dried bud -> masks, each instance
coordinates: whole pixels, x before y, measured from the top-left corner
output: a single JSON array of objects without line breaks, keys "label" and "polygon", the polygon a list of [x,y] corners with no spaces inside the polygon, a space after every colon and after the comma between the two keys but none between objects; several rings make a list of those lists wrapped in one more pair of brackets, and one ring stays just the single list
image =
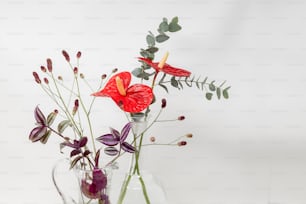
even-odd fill
[{"label": "dried bud", "polygon": [[49,82],[47,78],[44,78],[44,82],[47,84],[49,84]]},{"label": "dried bud", "polygon": [[179,115],[178,120],[184,120],[185,118],[185,116],[180,116]]},{"label": "dried bud", "polygon": [[151,138],[150,136],[150,141],[153,142],[157,141],[156,140],[156,138],[152,136]]},{"label": "dried bud", "polygon": [[68,53],[64,50],[63,49],[62,53],[65,58],[67,62],[70,62],[70,58]]},{"label": "dried bud", "polygon": [[58,114],[58,110],[56,108],[53,112],[56,114]]},{"label": "dried bud", "polygon": [[118,70],[118,68],[114,68],[112,71],[112,73],[116,73]]},{"label": "dried bud", "polygon": [[47,71],[46,67],[42,66],[40,67],[42,72],[46,72]]},{"label": "dried bud", "polygon": [[73,112],[72,110],[72,115],[75,115],[76,111],[77,112],[79,105],[79,101],[77,98],[74,103]]},{"label": "dried bud", "polygon": [[167,104],[167,102],[165,98],[164,99],[163,97],[162,102],[161,108],[165,108]]},{"label": "dried bud", "polygon": [[178,146],[183,146],[187,145],[187,142],[185,141],[180,141],[179,143],[178,141]]},{"label": "dried bud", "polygon": [[78,68],[76,67],[75,66],[73,70],[74,74],[78,74]]},{"label": "dried bud", "polygon": [[76,57],[79,59],[81,56],[81,52],[79,51],[78,50]]},{"label": "dried bud", "polygon": [[58,80],[62,81],[63,80],[62,76],[58,76]]},{"label": "dried bud", "polygon": [[48,58],[47,61],[47,68],[49,72],[52,72],[53,67],[52,66],[52,62],[50,58]]},{"label": "dried bud", "polygon": [[100,77],[103,79],[105,79],[107,76],[108,75],[104,74]]},{"label": "dried bud", "polygon": [[86,78],[85,77],[83,73],[80,73],[80,78],[82,79]]},{"label": "dried bud", "polygon": [[188,138],[192,138],[193,136],[193,134],[189,133],[190,134],[186,134],[187,139]]},{"label": "dried bud", "polygon": [[36,73],[38,72],[33,72],[33,77],[34,75],[35,81],[39,84],[41,84],[41,81],[38,74]]}]

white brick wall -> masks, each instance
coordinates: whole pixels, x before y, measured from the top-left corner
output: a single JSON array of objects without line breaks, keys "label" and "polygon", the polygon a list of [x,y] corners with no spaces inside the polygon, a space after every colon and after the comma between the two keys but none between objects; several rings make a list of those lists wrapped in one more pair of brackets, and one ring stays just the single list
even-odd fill
[{"label": "white brick wall", "polygon": [[286,0],[242,0],[144,1],[128,0],[124,1],[38,0],[1,0],[0,5],[0,123],[1,130],[0,143],[0,204],[18,203],[22,204],[61,203],[52,184],[50,174],[52,164],[62,156],[58,152],[57,141],[53,140],[47,145],[31,144],[27,137],[33,123],[32,110],[38,103],[48,107],[48,101],[43,98],[41,92],[32,80],[31,71],[37,70],[47,57],[51,57],[60,68],[64,64],[60,52],[63,48],[72,53],[79,50],[83,51],[82,64],[92,76],[108,71],[115,67],[132,70],[136,65],[139,48],[145,45],[145,36],[148,30],[155,32],[156,27],[163,17],[179,16],[183,30],[179,33],[172,35],[172,39],[163,46],[162,51],[170,51],[169,62],[186,68],[199,75],[220,81],[226,79],[232,87],[229,100],[206,102],[201,92],[188,90],[181,92],[171,90],[172,94],[168,98],[168,115],[185,114],[188,120],[184,121],[181,127],[167,126],[161,129],[156,129],[154,134],[178,134],[182,131],[194,133],[195,137],[185,149],[160,149],[150,159],[148,166],[159,176],[166,187],[170,202],[174,204],[306,204],[306,198],[306,107],[306,96],[305,92],[306,82],[306,12],[306,2],[299,0],[294,1]]}]

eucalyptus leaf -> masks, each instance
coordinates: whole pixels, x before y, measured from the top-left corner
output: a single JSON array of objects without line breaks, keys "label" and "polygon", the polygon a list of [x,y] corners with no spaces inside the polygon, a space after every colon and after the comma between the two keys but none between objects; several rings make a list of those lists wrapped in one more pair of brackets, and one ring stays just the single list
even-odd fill
[{"label": "eucalyptus leaf", "polygon": [[156,47],[151,47],[145,50],[148,52],[151,53],[156,53],[158,50],[158,48]]},{"label": "eucalyptus leaf", "polygon": [[212,81],[209,85],[210,92],[211,91],[215,91],[216,89],[215,84],[214,86],[214,81]]},{"label": "eucalyptus leaf", "polygon": [[159,34],[161,35],[156,36],[156,41],[159,43],[161,43],[169,39],[169,36],[168,36],[164,34]]},{"label": "eucalyptus leaf", "polygon": [[173,87],[178,88],[178,83],[174,76],[171,78],[171,84]]},{"label": "eucalyptus leaf", "polygon": [[224,98],[227,99],[229,98],[229,95],[227,89],[224,89],[222,93]]},{"label": "eucalyptus leaf", "polygon": [[207,92],[206,95],[205,95],[207,100],[211,100],[213,95],[212,93]]},{"label": "eucalyptus leaf", "polygon": [[160,31],[165,32],[167,32],[169,30],[169,26],[167,22],[163,21],[164,22],[160,23],[159,27]]},{"label": "eucalyptus leaf", "polygon": [[182,29],[181,26],[175,23],[172,23],[172,21],[169,25],[169,31],[172,32],[176,32]]},{"label": "eucalyptus leaf", "polygon": [[155,45],[155,39],[153,35],[147,35],[146,38],[147,43],[150,47]]},{"label": "eucalyptus leaf", "polygon": [[171,20],[171,23],[178,24],[178,17],[177,16],[175,17]]},{"label": "eucalyptus leaf", "polygon": [[166,92],[169,93],[168,90],[168,88],[164,85],[160,83],[159,82],[159,86],[160,86],[164,89],[165,89]]},{"label": "eucalyptus leaf", "polygon": [[216,90],[217,98],[220,99],[221,97],[221,89],[218,87]]}]

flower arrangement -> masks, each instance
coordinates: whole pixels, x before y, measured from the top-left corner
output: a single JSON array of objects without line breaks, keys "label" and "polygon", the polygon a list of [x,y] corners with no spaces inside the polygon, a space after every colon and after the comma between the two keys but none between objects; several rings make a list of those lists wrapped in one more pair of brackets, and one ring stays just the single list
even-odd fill
[{"label": "flower arrangement", "polygon": [[[166,98],[161,99],[160,110],[140,133],[133,131],[133,124],[142,119],[146,120],[151,110],[151,106],[156,105],[157,101],[154,88],[160,85],[167,93],[170,86],[182,90],[185,86],[194,87],[205,92],[206,99],[211,100],[214,93],[219,100],[222,96],[227,100],[229,87],[224,87],[224,82],[217,86],[214,81],[208,82],[208,78],[201,79],[191,75],[190,71],[167,64],[168,53],[158,62],[153,61],[158,50],[157,44],[161,44],[169,39],[169,34],[181,30],[177,17],[173,17],[170,23],[166,17],[160,22],[157,36],[151,32],[146,36],[147,48],[141,50],[138,59],[140,66],[132,71],[126,71],[118,72],[118,69],[114,69],[109,76],[103,73],[98,89],[92,88],[78,65],[82,55],[81,51],[76,53],[76,64],[74,65],[70,56],[64,49],[62,53],[71,70],[72,80],[65,81],[62,76],[56,76],[53,65],[52,60],[48,58],[45,65],[40,67],[42,73],[33,72],[35,81],[56,105],[56,109],[47,115],[37,105],[34,111],[36,125],[29,134],[29,140],[46,144],[51,134],[59,136],[62,140],[60,144],[60,151],[70,148],[70,168],[79,168],[93,171],[91,178],[80,182],[82,192],[87,199],[98,200],[98,203],[110,203],[107,194],[103,191],[107,185],[107,177],[101,169],[100,159],[104,153],[112,158],[104,166],[109,166],[126,153],[133,154],[135,162],[131,170],[134,174],[140,174],[140,167],[138,163],[141,152],[146,131],[159,121],[159,117],[166,107]],[[94,133],[91,115],[93,111],[94,104],[98,97],[107,97],[111,98],[127,118],[127,122],[120,131],[110,127],[110,133]],[[187,142],[182,137],[191,138],[193,134],[187,134],[176,139],[165,145],[185,146]],[[118,203],[123,203],[129,178],[123,184]],[[150,203],[150,198],[146,191],[145,183],[141,180],[143,193],[146,203]],[[80,88],[84,84],[89,87],[90,94],[85,95]],[[139,83],[130,84],[133,76],[139,79]],[[150,138],[151,145],[155,145],[155,137]],[[57,118],[61,118],[56,127],[53,126]],[[184,120],[185,116],[180,116],[175,120]],[[85,97],[90,97],[90,102],[86,103]]]}]

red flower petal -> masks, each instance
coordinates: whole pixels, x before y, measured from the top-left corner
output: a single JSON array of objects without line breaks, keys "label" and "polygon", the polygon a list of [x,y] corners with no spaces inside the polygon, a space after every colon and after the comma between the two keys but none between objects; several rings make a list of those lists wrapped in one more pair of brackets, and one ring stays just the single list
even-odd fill
[{"label": "red flower petal", "polygon": [[172,66],[166,63],[164,65],[162,69],[158,67],[158,64],[160,63],[153,62],[150,59],[144,58],[139,57],[138,59],[144,62],[153,68],[158,72],[160,71],[173,76],[182,77],[189,77],[191,74],[192,73],[188,71],[181,68],[172,67]]},{"label": "red flower petal", "polygon": [[[146,108],[150,105],[153,99],[153,93],[151,87],[141,84],[136,84],[129,87],[128,87],[131,80],[131,74],[128,72],[122,72],[113,76],[102,90],[96,93],[92,94],[94,96],[111,97],[120,108],[125,111],[135,113],[140,112]],[[116,77],[118,76],[121,78],[126,94],[125,96],[120,94],[118,90],[116,82]]]},{"label": "red flower petal", "polygon": [[127,89],[126,96],[122,96],[120,95],[112,97],[112,98],[118,105],[123,110],[127,112],[136,113],[140,112],[147,108],[151,103],[153,99],[153,93],[151,87],[144,85],[140,84],[136,84],[131,86]]},{"label": "red flower petal", "polygon": [[131,79],[131,74],[128,72],[121,72],[111,77],[110,79],[103,89],[96,93],[91,94],[94,96],[100,96],[111,97],[115,95],[120,95],[117,86],[116,81],[116,77],[119,76],[122,80],[124,88],[127,89],[130,83]]}]

